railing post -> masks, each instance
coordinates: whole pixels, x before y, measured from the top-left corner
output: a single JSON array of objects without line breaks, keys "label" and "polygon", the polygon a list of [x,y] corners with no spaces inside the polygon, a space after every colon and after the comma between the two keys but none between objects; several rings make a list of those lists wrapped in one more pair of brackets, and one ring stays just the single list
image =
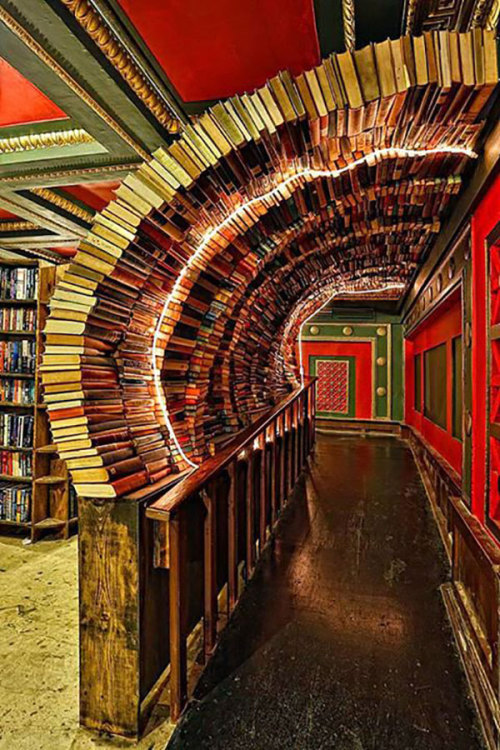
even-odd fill
[{"label": "railing post", "polygon": [[228,498],[228,610],[230,614],[235,607],[238,597],[238,508],[237,485],[237,464],[234,460],[228,468],[228,473],[230,482]]},{"label": "railing post", "polygon": [[286,495],[286,442],[286,415],[284,411],[280,416],[281,428],[281,437],[280,460],[280,476],[279,499],[279,508],[281,509],[285,501]]},{"label": "railing post", "polygon": [[316,383],[313,383],[309,388],[309,410],[308,408],[309,416],[309,454],[313,451],[314,447],[315,439],[315,413],[316,391]]},{"label": "railing post", "polygon": [[271,507],[271,529],[274,528],[277,517],[277,482],[279,467],[278,462],[277,439],[277,421],[275,418],[271,425],[271,436],[272,438],[270,452],[270,470],[271,474],[270,481]]},{"label": "railing post", "polygon": [[259,490],[260,515],[259,522],[259,554],[261,554],[266,542],[267,522],[267,478],[267,451],[266,430],[263,431],[261,442],[261,458]]},{"label": "railing post", "polygon": [[293,403],[287,409],[288,444],[287,447],[287,499],[289,498],[293,487],[293,468],[294,470],[293,462],[294,433],[293,426]]},{"label": "railing post", "polygon": [[253,447],[249,447],[248,452],[247,468],[246,487],[246,541],[246,557],[247,581],[251,576],[253,571],[255,560],[254,526],[255,522],[254,501],[254,462]]},{"label": "railing post", "polygon": [[292,405],[292,433],[293,437],[292,450],[292,463],[291,486],[292,492],[295,485],[297,474],[297,400],[295,399]]},{"label": "railing post", "polygon": [[310,451],[311,439],[311,428],[310,415],[311,393],[311,389],[312,388],[308,387],[305,393],[305,427],[306,425],[305,434],[305,461],[306,461]]},{"label": "railing post", "polygon": [[296,480],[299,477],[303,467],[302,456],[303,425],[302,414],[302,394],[300,394],[297,399],[297,437],[296,454],[297,458],[296,463]]},{"label": "railing post", "polygon": [[302,453],[301,457],[302,463],[302,467],[305,467],[307,459],[308,452],[308,448],[307,444],[308,440],[308,415],[307,411],[308,407],[308,390],[305,390],[303,394],[302,407]]},{"label": "railing post", "polygon": [[185,511],[181,508],[176,512],[171,514],[168,522],[169,536],[170,569],[169,576],[170,642],[170,713],[173,721],[177,721],[187,701],[187,652],[185,626],[186,614],[186,542],[183,516]]},{"label": "railing post", "polygon": [[206,510],[204,525],[204,639],[205,655],[208,659],[215,646],[217,630],[217,584],[216,561],[217,515],[216,488],[212,483],[207,490],[203,489],[201,494]]}]

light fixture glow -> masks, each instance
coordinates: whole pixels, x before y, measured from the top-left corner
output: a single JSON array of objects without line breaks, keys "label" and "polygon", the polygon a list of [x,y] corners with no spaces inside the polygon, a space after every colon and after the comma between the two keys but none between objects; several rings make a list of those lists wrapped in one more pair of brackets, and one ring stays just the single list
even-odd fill
[{"label": "light fixture glow", "polygon": [[[153,337],[152,358],[152,364],[154,383],[157,399],[171,439],[181,457],[193,468],[198,468],[198,464],[189,459],[183,450],[178,440],[171,422],[161,383],[160,372],[156,362],[158,341],[163,323],[170,305],[175,299],[181,287],[182,282],[189,270],[198,262],[210,241],[236,218],[253,206],[267,201],[275,196],[286,197],[287,189],[290,184],[303,178],[312,179],[323,177],[330,177],[335,178],[365,163],[371,166],[386,158],[417,158],[437,154],[455,154],[472,158],[477,158],[477,154],[469,148],[447,145],[430,149],[385,148],[376,150],[354,161],[342,168],[330,170],[322,170],[307,168],[300,170],[286,178],[273,188],[259,196],[248,200],[236,208],[224,219],[217,225],[206,233],[178,275],[170,292],[166,299],[162,310],[157,322]],[[301,377],[303,382],[302,362],[301,364]],[[184,292],[184,298],[188,293]]]}]

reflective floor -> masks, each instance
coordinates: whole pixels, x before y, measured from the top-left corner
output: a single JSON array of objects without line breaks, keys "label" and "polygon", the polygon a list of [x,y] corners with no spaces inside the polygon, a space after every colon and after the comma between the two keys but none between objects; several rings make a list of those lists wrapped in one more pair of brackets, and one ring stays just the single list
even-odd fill
[{"label": "reflective floor", "polygon": [[479,750],[482,744],[438,588],[447,579],[447,565],[422,485],[409,449],[393,438],[344,437],[319,434],[313,470],[282,518],[272,554],[267,556],[247,589],[196,692],[195,697],[168,745],[169,750],[273,750],[277,749],[298,750]]}]

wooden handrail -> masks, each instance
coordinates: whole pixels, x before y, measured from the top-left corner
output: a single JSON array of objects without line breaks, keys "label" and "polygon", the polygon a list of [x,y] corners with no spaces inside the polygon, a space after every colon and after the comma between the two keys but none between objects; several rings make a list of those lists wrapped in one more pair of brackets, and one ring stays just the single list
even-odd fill
[{"label": "wooden handrail", "polygon": [[[305,384],[290,394],[251,425],[233,437],[218,453],[179,481],[146,508],[146,515],[152,523],[153,567],[168,569],[170,684],[170,710],[173,721],[178,720],[188,696],[187,647],[189,612],[202,613],[204,656],[208,659],[216,644],[220,591],[227,584],[227,614],[233,611],[240,594],[240,581],[242,572],[245,582],[251,578],[257,562],[273,533],[281,511],[292,496],[297,481],[314,447],[315,411],[315,379],[308,379]],[[189,546],[193,528],[203,531],[203,587],[197,598],[189,597]],[[217,554],[225,547],[226,553]],[[220,562],[226,554],[226,563]]]},{"label": "wooden handrail", "polygon": [[282,401],[248,427],[241,432],[218,453],[206,461],[197,469],[192,471],[173,487],[149,506],[146,512],[146,516],[151,519],[163,521],[167,519],[169,514],[189,498],[201,491],[206,484],[214,479],[234,461],[242,451],[253,445],[254,441],[296,400],[313,386],[316,378],[308,378],[302,386],[291,393]]}]

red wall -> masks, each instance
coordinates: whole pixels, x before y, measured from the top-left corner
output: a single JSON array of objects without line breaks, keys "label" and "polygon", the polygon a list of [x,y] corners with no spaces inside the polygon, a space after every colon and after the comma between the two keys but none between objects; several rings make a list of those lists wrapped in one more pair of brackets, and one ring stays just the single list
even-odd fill
[{"label": "red wall", "polygon": [[309,375],[309,356],[350,356],[355,357],[355,419],[371,419],[373,402],[372,359],[372,344],[368,342],[351,342],[349,343],[329,341],[325,342],[303,342],[303,359],[305,372]]},{"label": "red wall", "polygon": [[473,384],[472,421],[472,448],[473,452],[472,469],[472,511],[482,521],[484,520],[485,506],[486,448],[486,392],[487,370],[486,307],[487,290],[486,281],[486,260],[485,239],[500,219],[500,174],[488,190],[472,217],[471,223],[472,255],[472,278],[473,282],[472,297],[473,313],[472,348],[472,378]]},{"label": "red wall", "polygon": [[[461,306],[461,293],[458,289],[452,296],[441,305],[431,317],[422,324],[412,336],[405,341],[405,421],[416,429],[433,448],[438,451],[460,475],[462,470],[462,442],[452,435],[452,417],[453,413],[452,398],[452,339],[462,333]],[[425,417],[423,413],[424,391],[424,351],[446,342],[447,354],[447,429],[445,430]],[[414,357],[421,353],[422,412],[417,412],[414,407]]]}]

